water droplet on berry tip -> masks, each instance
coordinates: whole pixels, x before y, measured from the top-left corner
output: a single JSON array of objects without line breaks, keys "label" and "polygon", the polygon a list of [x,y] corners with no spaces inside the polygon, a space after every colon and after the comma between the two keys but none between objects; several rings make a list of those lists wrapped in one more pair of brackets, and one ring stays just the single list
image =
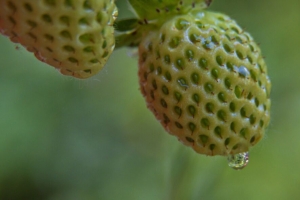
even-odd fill
[{"label": "water droplet on berry tip", "polygon": [[234,168],[232,169],[238,170],[242,169],[247,166],[247,165],[249,161],[249,152],[242,152],[244,153],[240,153],[233,155],[229,155],[227,158],[229,167]]}]

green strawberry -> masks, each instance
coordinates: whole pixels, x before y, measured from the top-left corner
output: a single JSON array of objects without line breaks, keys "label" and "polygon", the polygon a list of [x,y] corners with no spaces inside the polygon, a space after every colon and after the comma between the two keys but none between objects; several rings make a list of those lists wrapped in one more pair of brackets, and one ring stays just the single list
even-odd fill
[{"label": "green strawberry", "polygon": [[206,11],[191,11],[191,12],[171,18],[156,30],[151,31],[143,36],[139,45],[139,75],[141,91],[145,98],[148,107],[169,133],[176,136],[186,145],[190,146],[198,153],[209,155],[228,155],[246,152],[262,138],[270,119],[270,81],[267,75],[267,69],[259,47],[253,40],[251,36],[240,28],[235,21],[223,14]]},{"label": "green strawberry", "polygon": [[212,0],[128,0],[129,2],[136,14],[140,19],[149,21],[153,20],[157,21],[162,20],[166,20],[166,18],[181,14],[188,13],[190,10],[195,9],[202,9],[207,7],[211,4]]},{"label": "green strawberry", "polygon": [[76,77],[77,78],[87,78],[95,74],[102,69],[113,50],[115,45],[113,24],[117,14],[117,10],[113,0],[33,0],[29,1],[23,0],[0,0],[0,32],[9,37],[11,41],[22,44],[29,51],[33,52],[38,59],[58,69],[62,74]]},{"label": "green strawberry", "polygon": [[120,20],[115,23],[115,27],[117,31],[116,36],[116,48],[127,46],[134,47],[139,45],[143,36],[152,30],[158,29],[162,24],[175,16],[185,14],[195,9],[204,9],[211,4],[212,0],[149,0],[128,0],[133,10],[137,16],[137,18],[133,18]]}]

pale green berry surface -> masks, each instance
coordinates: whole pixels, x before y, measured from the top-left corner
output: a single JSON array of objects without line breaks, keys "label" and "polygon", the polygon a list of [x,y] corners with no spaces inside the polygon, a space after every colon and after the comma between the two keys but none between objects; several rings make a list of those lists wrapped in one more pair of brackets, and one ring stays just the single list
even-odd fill
[{"label": "pale green berry surface", "polygon": [[102,69],[113,50],[115,45],[114,32],[113,24],[118,13],[115,5],[114,0],[33,0],[29,1],[23,0],[0,0],[0,32],[9,37],[11,41],[22,44],[28,51],[33,52],[38,59],[58,69],[62,74],[72,76],[78,78],[87,78],[94,75]]},{"label": "pale green berry surface", "polygon": [[177,16],[167,21],[157,30],[145,35],[139,46],[139,71],[140,89],[146,100],[148,108],[153,112],[155,116],[170,134],[177,136],[179,140],[201,154],[212,155],[226,155],[249,151],[250,147],[254,145],[262,139],[270,120],[270,93],[271,85],[267,73],[267,68],[259,47],[248,33],[242,30],[234,20],[223,14],[206,11],[193,11],[188,14]]}]

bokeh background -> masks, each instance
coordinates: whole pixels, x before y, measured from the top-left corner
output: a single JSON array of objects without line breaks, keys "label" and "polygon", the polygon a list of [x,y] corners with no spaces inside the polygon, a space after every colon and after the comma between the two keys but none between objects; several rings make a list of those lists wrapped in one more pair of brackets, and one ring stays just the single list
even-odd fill
[{"label": "bokeh background", "polygon": [[[300,82],[300,1],[262,0],[241,1],[237,0],[214,0],[210,9],[226,13],[233,18],[253,36],[260,45],[268,65],[268,69],[272,82],[272,119],[265,138],[254,148],[250,151],[250,163],[244,170],[236,171],[228,167],[226,157],[208,157],[197,154],[180,144],[175,137],[169,136],[146,108],[145,103],[139,92],[137,73],[137,58],[131,56],[133,51],[123,48],[115,51],[103,71],[94,77],[87,80],[80,80],[64,77],[51,67],[39,62],[23,48],[19,49],[5,37],[0,37],[0,200],[33,200],[37,199],[64,200],[215,200],[223,199],[238,200],[276,200],[300,198]],[[132,16],[125,0],[117,0],[121,19]]]}]

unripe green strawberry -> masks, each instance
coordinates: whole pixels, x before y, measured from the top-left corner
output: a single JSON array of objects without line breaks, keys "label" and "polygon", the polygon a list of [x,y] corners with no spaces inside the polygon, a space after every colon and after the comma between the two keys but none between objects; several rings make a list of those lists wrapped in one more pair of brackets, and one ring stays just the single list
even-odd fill
[{"label": "unripe green strawberry", "polygon": [[33,52],[38,59],[55,67],[63,74],[73,76],[79,78],[87,78],[95,74],[102,69],[114,48],[115,42],[113,25],[114,21],[117,16],[117,10],[113,0],[33,0],[29,1],[21,0],[0,0],[0,32],[10,38],[13,42],[22,44],[29,51]]},{"label": "unripe green strawberry", "polygon": [[159,29],[151,32],[145,36],[139,46],[139,75],[141,91],[145,97],[148,107],[169,133],[176,136],[185,144],[192,147],[198,153],[209,155],[224,155],[235,154],[248,151],[250,147],[254,145],[261,140],[270,119],[270,101],[269,97],[271,85],[267,73],[267,69],[260,49],[249,34],[245,32],[231,19],[223,14],[206,11],[193,11],[188,14],[177,16],[164,23]]}]

